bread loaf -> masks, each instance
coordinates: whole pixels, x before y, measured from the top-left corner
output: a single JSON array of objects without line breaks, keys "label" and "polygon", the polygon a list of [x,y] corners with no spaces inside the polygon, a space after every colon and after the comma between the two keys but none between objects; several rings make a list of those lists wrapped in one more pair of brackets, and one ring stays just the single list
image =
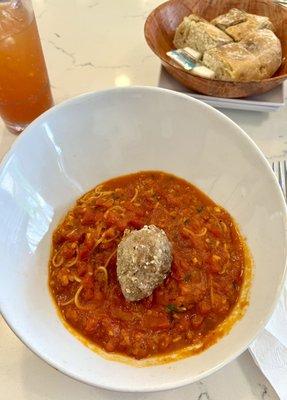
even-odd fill
[{"label": "bread loaf", "polygon": [[219,48],[214,48],[204,53],[203,60],[203,64],[215,72],[215,78],[220,80],[229,81],[248,81],[257,80],[259,75],[260,67],[259,63],[255,56],[247,51],[247,50],[238,43],[231,43]]},{"label": "bread loaf", "polygon": [[220,47],[211,49],[204,54],[203,59],[203,64],[214,71],[216,79],[231,81],[258,81],[269,77],[273,75],[279,67],[281,63],[282,54],[280,41],[273,32],[267,29],[250,32],[241,42],[228,44]]},{"label": "bread loaf", "polygon": [[282,61],[282,50],[281,43],[277,36],[269,29],[259,29],[261,30],[250,32],[240,43],[247,51],[255,56],[259,62],[260,66],[260,77],[257,79],[262,79],[267,78],[273,75],[277,70],[280,66]]},{"label": "bread loaf", "polygon": [[274,27],[269,18],[264,16],[260,16],[253,14],[246,13],[245,11],[233,8],[226,14],[221,15],[212,20],[211,23],[221,29],[231,37],[235,41],[239,41],[241,40],[252,31],[255,31],[261,29],[269,29],[274,31]]},{"label": "bread loaf", "polygon": [[220,15],[211,21],[211,23],[218,27],[218,28],[222,30],[226,30],[227,27],[233,26],[246,21],[247,19],[247,13],[244,11],[240,10],[236,8],[232,8],[228,13]]},{"label": "bread loaf", "polygon": [[176,31],[174,39],[174,44],[176,48],[190,47],[202,53],[211,48],[222,45],[232,42],[232,39],[222,31],[215,26],[211,24],[205,20],[195,15],[191,14],[190,16],[184,18],[183,22],[179,25]]}]

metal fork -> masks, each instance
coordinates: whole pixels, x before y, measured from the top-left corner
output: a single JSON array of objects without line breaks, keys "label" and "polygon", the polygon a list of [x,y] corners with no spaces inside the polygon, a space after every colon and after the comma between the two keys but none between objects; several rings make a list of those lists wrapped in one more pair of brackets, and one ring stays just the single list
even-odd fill
[{"label": "metal fork", "polygon": [[282,161],[272,162],[272,169],[278,180],[279,184],[281,188],[286,202],[287,198],[287,164],[286,160],[280,160]]}]

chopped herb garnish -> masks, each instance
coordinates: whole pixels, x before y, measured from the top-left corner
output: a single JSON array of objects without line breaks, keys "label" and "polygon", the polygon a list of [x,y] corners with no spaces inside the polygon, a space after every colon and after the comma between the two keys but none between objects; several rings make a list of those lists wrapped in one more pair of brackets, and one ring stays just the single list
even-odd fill
[{"label": "chopped herb garnish", "polygon": [[166,307],[166,312],[170,314],[177,313],[185,312],[186,311],[186,307],[182,306],[179,306],[179,307],[174,304],[168,304]]},{"label": "chopped herb garnish", "polygon": [[176,305],[174,304],[168,304],[166,307],[166,312],[171,313],[177,312],[178,310]]},{"label": "chopped herb garnish", "polygon": [[204,210],[204,207],[202,206],[200,206],[196,208],[196,210],[199,214],[200,213]]}]

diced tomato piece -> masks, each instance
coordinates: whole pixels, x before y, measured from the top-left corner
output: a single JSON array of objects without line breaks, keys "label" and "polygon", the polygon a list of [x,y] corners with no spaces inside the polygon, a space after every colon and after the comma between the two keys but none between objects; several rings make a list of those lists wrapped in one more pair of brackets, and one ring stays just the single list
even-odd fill
[{"label": "diced tomato piece", "polygon": [[190,294],[191,290],[191,285],[183,283],[180,283],[180,289],[183,296]]},{"label": "diced tomato piece", "polygon": [[117,343],[112,339],[110,339],[105,345],[105,350],[108,352],[113,352],[115,350],[116,346]]},{"label": "diced tomato piece", "polygon": [[96,199],[93,203],[94,206],[101,207],[105,209],[106,209],[110,208],[113,204],[113,200],[111,199],[108,200],[104,198],[99,197],[99,198]]},{"label": "diced tomato piece", "polygon": [[187,315],[183,315],[185,316],[181,317],[177,326],[178,329],[182,332],[186,332],[188,329],[190,324],[189,317]]},{"label": "diced tomato piece", "polygon": [[79,253],[79,259],[82,260],[87,259],[90,253],[91,249],[87,246],[84,244],[83,244],[79,246],[79,250],[78,255]]},{"label": "diced tomato piece", "polygon": [[128,225],[136,229],[141,229],[143,227],[144,223],[142,221],[134,219],[130,220],[129,219]]},{"label": "diced tomato piece", "polygon": [[66,233],[62,230],[58,230],[54,232],[53,237],[53,242],[55,246],[62,244],[65,240],[66,239],[65,234]]},{"label": "diced tomato piece", "polygon": [[199,328],[202,323],[204,319],[204,317],[200,315],[197,314],[193,316],[191,320],[191,323],[194,328]]},{"label": "diced tomato piece", "polygon": [[219,263],[213,262],[209,262],[209,270],[214,273],[218,273],[221,272],[222,268]]},{"label": "diced tomato piece", "polygon": [[217,238],[219,238],[223,235],[222,234],[221,230],[213,225],[209,225],[208,230],[210,232]]},{"label": "diced tomato piece", "polygon": [[77,205],[73,210],[73,214],[76,218],[77,217],[81,216],[85,214],[86,210],[83,206],[79,205]]},{"label": "diced tomato piece", "polygon": [[103,294],[100,290],[96,290],[94,294],[94,300],[100,302],[104,299],[104,295]]},{"label": "diced tomato piece", "polygon": [[171,337],[167,334],[169,333],[161,333],[159,337],[158,344],[159,349],[161,350],[165,350],[170,344],[171,340]]},{"label": "diced tomato piece", "polygon": [[172,276],[177,280],[183,280],[187,273],[188,272],[190,271],[190,264],[187,262],[182,258],[176,257],[178,258],[174,258],[172,265]]},{"label": "diced tomato piece", "polygon": [[63,247],[61,252],[62,256],[66,259],[68,259],[72,258],[75,254],[75,247],[73,247],[71,243],[66,243]]},{"label": "diced tomato piece", "polygon": [[84,262],[78,262],[77,265],[78,275],[81,276],[85,275],[88,271],[88,265]]},{"label": "diced tomato piece", "polygon": [[100,245],[101,249],[102,249],[106,250],[111,248],[114,247],[114,241],[107,241],[109,242],[101,243]]},{"label": "diced tomato piece", "polygon": [[82,248],[89,252],[94,248],[95,244],[95,239],[93,237],[89,237],[88,239],[87,237],[82,245]]},{"label": "diced tomato piece", "polygon": [[226,314],[229,310],[229,303],[226,297],[227,296],[217,294],[215,293],[213,297],[213,309],[218,313],[222,314]]},{"label": "diced tomato piece", "polygon": [[124,231],[127,227],[128,221],[125,219],[121,219],[123,220],[118,220],[116,224],[117,228],[120,232],[124,232]]},{"label": "diced tomato piece", "polygon": [[74,309],[72,309],[68,307],[67,307],[65,311],[65,316],[67,320],[72,322],[74,323],[78,322],[79,318],[78,312]]},{"label": "diced tomato piece", "polygon": [[179,200],[175,195],[170,195],[168,196],[167,197],[167,201],[169,205],[169,206],[176,207],[180,206],[181,202],[180,198]]},{"label": "diced tomato piece", "polygon": [[81,220],[81,223],[84,225],[92,225],[95,221],[95,214],[92,209],[87,209],[83,216]]},{"label": "diced tomato piece", "polygon": [[119,218],[119,216],[111,211],[110,213],[109,211],[106,217],[106,223],[108,226],[109,227],[113,226],[118,222]]},{"label": "diced tomato piece", "polygon": [[144,328],[155,329],[155,330],[168,329],[170,326],[170,322],[166,314],[158,314],[160,315],[152,314],[146,314],[143,319],[143,321],[142,323]]},{"label": "diced tomato piece", "polygon": [[91,334],[92,334],[96,331],[97,327],[97,323],[98,323],[97,319],[93,318],[90,318],[86,320],[85,329],[86,333]]},{"label": "diced tomato piece", "polygon": [[94,292],[93,288],[89,287],[88,288],[84,288],[81,294],[84,300],[87,301],[92,300],[94,297]]},{"label": "diced tomato piece", "polygon": [[93,287],[94,283],[94,279],[92,275],[87,275],[83,278],[82,283],[85,287]]},{"label": "diced tomato piece", "polygon": [[129,320],[130,322],[133,317],[131,313],[126,312],[119,308],[113,308],[111,311],[112,314],[114,318],[116,318],[120,320],[128,322]]},{"label": "diced tomato piece", "polygon": [[69,233],[68,231],[67,235],[66,233],[65,240],[72,242],[79,242],[82,238],[84,234],[82,230],[81,229],[77,229],[73,231]]},{"label": "diced tomato piece", "polygon": [[205,299],[200,302],[199,301],[198,308],[198,309],[201,315],[205,315],[209,313],[211,310],[211,306],[210,301],[209,301]]},{"label": "diced tomato piece", "polygon": [[109,213],[108,213],[106,221],[108,227],[115,227],[121,232],[122,232],[126,229],[128,221],[124,218],[123,217],[111,212]]}]

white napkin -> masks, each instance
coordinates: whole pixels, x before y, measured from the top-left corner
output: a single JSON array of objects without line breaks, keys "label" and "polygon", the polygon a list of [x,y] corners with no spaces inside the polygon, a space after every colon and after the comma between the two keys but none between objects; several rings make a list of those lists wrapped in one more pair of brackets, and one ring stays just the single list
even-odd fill
[{"label": "white napkin", "polygon": [[287,400],[287,280],[286,282],[280,300],[269,322],[262,333],[249,347],[250,352],[254,360],[271,384],[281,400]]}]

